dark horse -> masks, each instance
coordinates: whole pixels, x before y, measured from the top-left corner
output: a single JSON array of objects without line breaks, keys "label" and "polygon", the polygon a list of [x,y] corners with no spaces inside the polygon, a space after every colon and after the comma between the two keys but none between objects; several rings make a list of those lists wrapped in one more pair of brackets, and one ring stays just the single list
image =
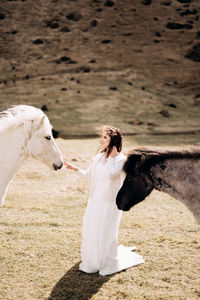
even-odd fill
[{"label": "dark horse", "polygon": [[179,200],[187,206],[194,216],[197,222],[200,223],[200,148],[191,148],[187,150],[171,151],[144,149],[136,149],[130,153],[124,165],[124,169],[126,176],[122,186],[118,193],[116,202],[119,209],[126,211],[136,204],[144,200],[151,192],[154,189],[164,192]]}]

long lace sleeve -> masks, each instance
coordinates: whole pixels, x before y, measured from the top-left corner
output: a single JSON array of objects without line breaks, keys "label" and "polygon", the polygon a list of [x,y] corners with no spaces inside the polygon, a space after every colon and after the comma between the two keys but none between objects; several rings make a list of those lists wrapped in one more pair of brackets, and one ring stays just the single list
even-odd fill
[{"label": "long lace sleeve", "polygon": [[79,177],[86,179],[90,179],[91,178],[92,170],[93,167],[96,162],[100,159],[101,155],[102,154],[97,154],[97,155],[93,157],[92,162],[88,169],[84,170],[80,168],[78,168],[78,172],[76,173],[80,176]]},{"label": "long lace sleeve", "polygon": [[77,173],[80,177],[85,179],[89,179],[91,175],[92,165],[93,164],[91,164],[88,169],[84,170],[80,168],[78,168],[78,172]]},{"label": "long lace sleeve", "polygon": [[120,156],[120,158],[115,158],[109,157],[107,160],[107,172],[108,178],[112,178],[116,177],[121,174],[125,160],[126,160],[126,158],[123,154],[123,156]]}]

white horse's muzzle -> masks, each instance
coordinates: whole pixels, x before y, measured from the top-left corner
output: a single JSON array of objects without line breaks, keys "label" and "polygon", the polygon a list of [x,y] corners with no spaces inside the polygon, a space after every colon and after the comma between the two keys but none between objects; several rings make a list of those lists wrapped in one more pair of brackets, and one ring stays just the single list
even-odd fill
[{"label": "white horse's muzzle", "polygon": [[63,162],[62,162],[58,165],[54,163],[53,164],[53,169],[56,170],[61,169],[63,165]]}]

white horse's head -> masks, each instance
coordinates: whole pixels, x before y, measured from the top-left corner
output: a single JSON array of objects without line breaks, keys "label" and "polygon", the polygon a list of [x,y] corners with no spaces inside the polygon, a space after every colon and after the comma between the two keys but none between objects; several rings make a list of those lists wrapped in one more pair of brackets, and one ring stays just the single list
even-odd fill
[{"label": "white horse's head", "polygon": [[51,168],[55,170],[62,168],[63,164],[63,158],[61,153],[56,144],[54,139],[52,135],[52,127],[46,115],[45,115],[39,110],[43,114],[39,118],[30,120],[26,120],[24,123],[24,130],[27,137],[26,147],[24,149],[25,153],[34,158],[42,162]]},{"label": "white horse's head", "polygon": [[31,156],[47,165],[55,170],[62,168],[63,162],[62,154],[56,145],[52,133],[52,127],[47,117],[43,112],[43,111],[35,107],[27,105],[18,105],[12,107],[9,109],[0,113],[0,147],[1,151],[0,160],[0,206],[3,205],[9,183],[11,179],[27,157]]}]

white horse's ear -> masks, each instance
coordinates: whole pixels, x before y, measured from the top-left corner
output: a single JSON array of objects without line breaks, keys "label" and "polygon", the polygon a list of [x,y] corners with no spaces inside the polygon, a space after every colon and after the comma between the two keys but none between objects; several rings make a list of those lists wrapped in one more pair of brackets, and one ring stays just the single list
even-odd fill
[{"label": "white horse's ear", "polygon": [[37,128],[38,129],[42,128],[44,125],[46,116],[44,115],[41,119]]}]

